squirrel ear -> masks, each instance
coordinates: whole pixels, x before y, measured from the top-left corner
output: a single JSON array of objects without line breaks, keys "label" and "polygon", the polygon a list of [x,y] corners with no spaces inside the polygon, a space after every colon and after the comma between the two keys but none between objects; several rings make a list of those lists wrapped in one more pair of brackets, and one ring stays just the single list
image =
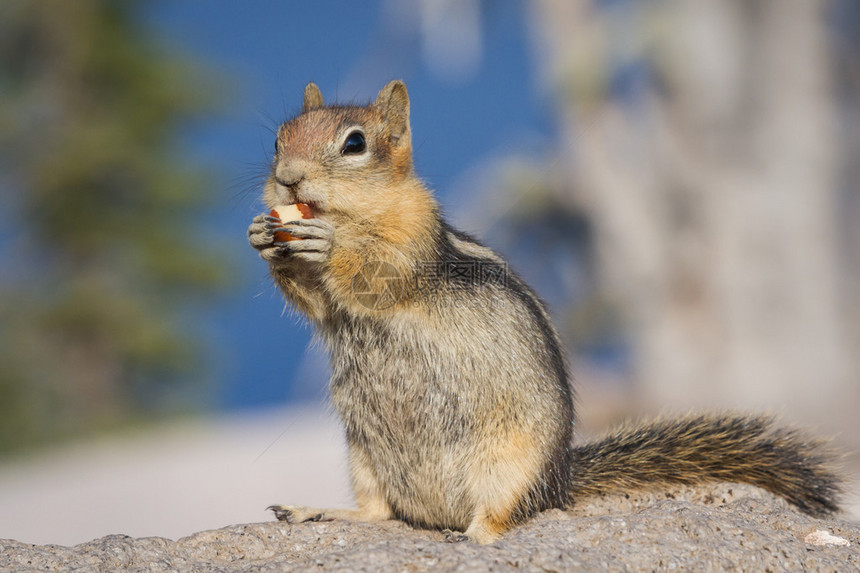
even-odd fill
[{"label": "squirrel ear", "polygon": [[381,110],[384,116],[391,142],[396,145],[409,141],[409,99],[405,84],[399,80],[394,80],[385,85],[379,93],[374,106]]},{"label": "squirrel ear", "polygon": [[306,86],[304,92],[304,98],[302,112],[304,113],[314,109],[320,108],[324,106],[323,97],[321,91],[315,83],[309,82]]}]

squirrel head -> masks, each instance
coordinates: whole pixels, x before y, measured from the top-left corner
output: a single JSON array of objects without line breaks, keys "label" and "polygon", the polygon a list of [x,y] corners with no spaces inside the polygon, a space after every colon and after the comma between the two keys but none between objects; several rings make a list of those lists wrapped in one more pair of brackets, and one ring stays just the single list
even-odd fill
[{"label": "squirrel head", "polygon": [[313,82],[306,85],[301,113],[283,124],[278,130],[272,173],[266,185],[264,199],[269,206],[299,202],[309,204],[316,216],[329,216],[336,224],[338,219],[347,220],[368,219],[409,202],[409,193],[430,196],[414,175],[409,120],[409,99],[405,84],[396,79],[384,86],[373,103],[366,106],[346,105],[325,106],[319,89]]}]

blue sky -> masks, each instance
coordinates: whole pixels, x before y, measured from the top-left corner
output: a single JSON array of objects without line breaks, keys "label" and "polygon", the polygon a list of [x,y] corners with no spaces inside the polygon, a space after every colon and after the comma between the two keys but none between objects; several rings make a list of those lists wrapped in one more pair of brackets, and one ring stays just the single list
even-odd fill
[{"label": "blue sky", "polygon": [[[385,82],[396,77],[406,81],[411,97],[413,139],[418,173],[434,189],[444,208],[458,202],[466,173],[493,158],[533,154],[552,133],[549,103],[538,88],[526,8],[521,2],[506,0],[484,4],[480,22],[482,55],[472,72],[451,78],[434,71],[423,55],[421,35],[413,18],[416,7],[410,2],[339,2],[331,0],[304,3],[267,0],[245,0],[241,2],[163,2],[150,5],[146,21],[163,42],[193,56],[226,78],[229,105],[224,114],[196,126],[187,136],[193,158],[213,167],[224,186],[213,191],[213,223],[221,240],[235,241],[240,287],[211,317],[211,333],[219,353],[213,368],[223,385],[217,404],[227,409],[278,404],[286,400],[316,398],[324,394],[326,379],[323,354],[307,350],[312,331],[285,309],[282,297],[272,289],[264,264],[246,244],[245,232],[251,218],[260,211],[257,186],[240,182],[263,169],[270,157],[273,141],[270,130],[300,107],[302,90],[309,80],[318,83],[327,101],[371,101]],[[399,23],[392,15],[395,7],[407,17]]]}]

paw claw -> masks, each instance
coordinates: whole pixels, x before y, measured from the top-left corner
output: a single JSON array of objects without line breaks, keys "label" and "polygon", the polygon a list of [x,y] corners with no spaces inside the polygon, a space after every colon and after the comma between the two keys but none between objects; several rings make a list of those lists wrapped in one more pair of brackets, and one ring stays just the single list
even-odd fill
[{"label": "paw claw", "polygon": [[273,511],[275,516],[278,520],[293,524],[311,521],[313,522],[328,521],[332,519],[326,516],[325,512],[320,511],[317,509],[300,506],[271,505],[266,510]]},{"label": "paw claw", "polygon": [[453,531],[449,529],[446,529],[442,532],[445,536],[445,543],[457,543],[469,541],[469,537],[462,533]]},{"label": "paw claw", "polygon": [[293,512],[288,508],[281,506],[275,505],[267,507],[267,511],[273,511],[274,515],[278,521],[284,521],[290,523],[294,523],[293,516]]}]

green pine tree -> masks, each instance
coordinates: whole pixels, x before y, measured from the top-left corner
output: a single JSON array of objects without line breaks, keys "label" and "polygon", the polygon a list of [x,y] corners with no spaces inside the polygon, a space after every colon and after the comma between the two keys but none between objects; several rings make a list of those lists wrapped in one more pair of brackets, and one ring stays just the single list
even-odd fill
[{"label": "green pine tree", "polygon": [[138,21],[138,2],[101,0],[4,0],[0,6],[0,313],[0,453],[63,436],[110,427],[153,414],[181,410],[199,401],[200,366],[206,347],[194,326],[195,312],[225,280],[227,262],[211,245],[218,238],[200,228],[208,209],[219,199],[210,183],[211,171],[191,163],[180,147],[181,130],[189,121],[215,110],[211,76],[201,77],[198,67],[161,47]]}]

